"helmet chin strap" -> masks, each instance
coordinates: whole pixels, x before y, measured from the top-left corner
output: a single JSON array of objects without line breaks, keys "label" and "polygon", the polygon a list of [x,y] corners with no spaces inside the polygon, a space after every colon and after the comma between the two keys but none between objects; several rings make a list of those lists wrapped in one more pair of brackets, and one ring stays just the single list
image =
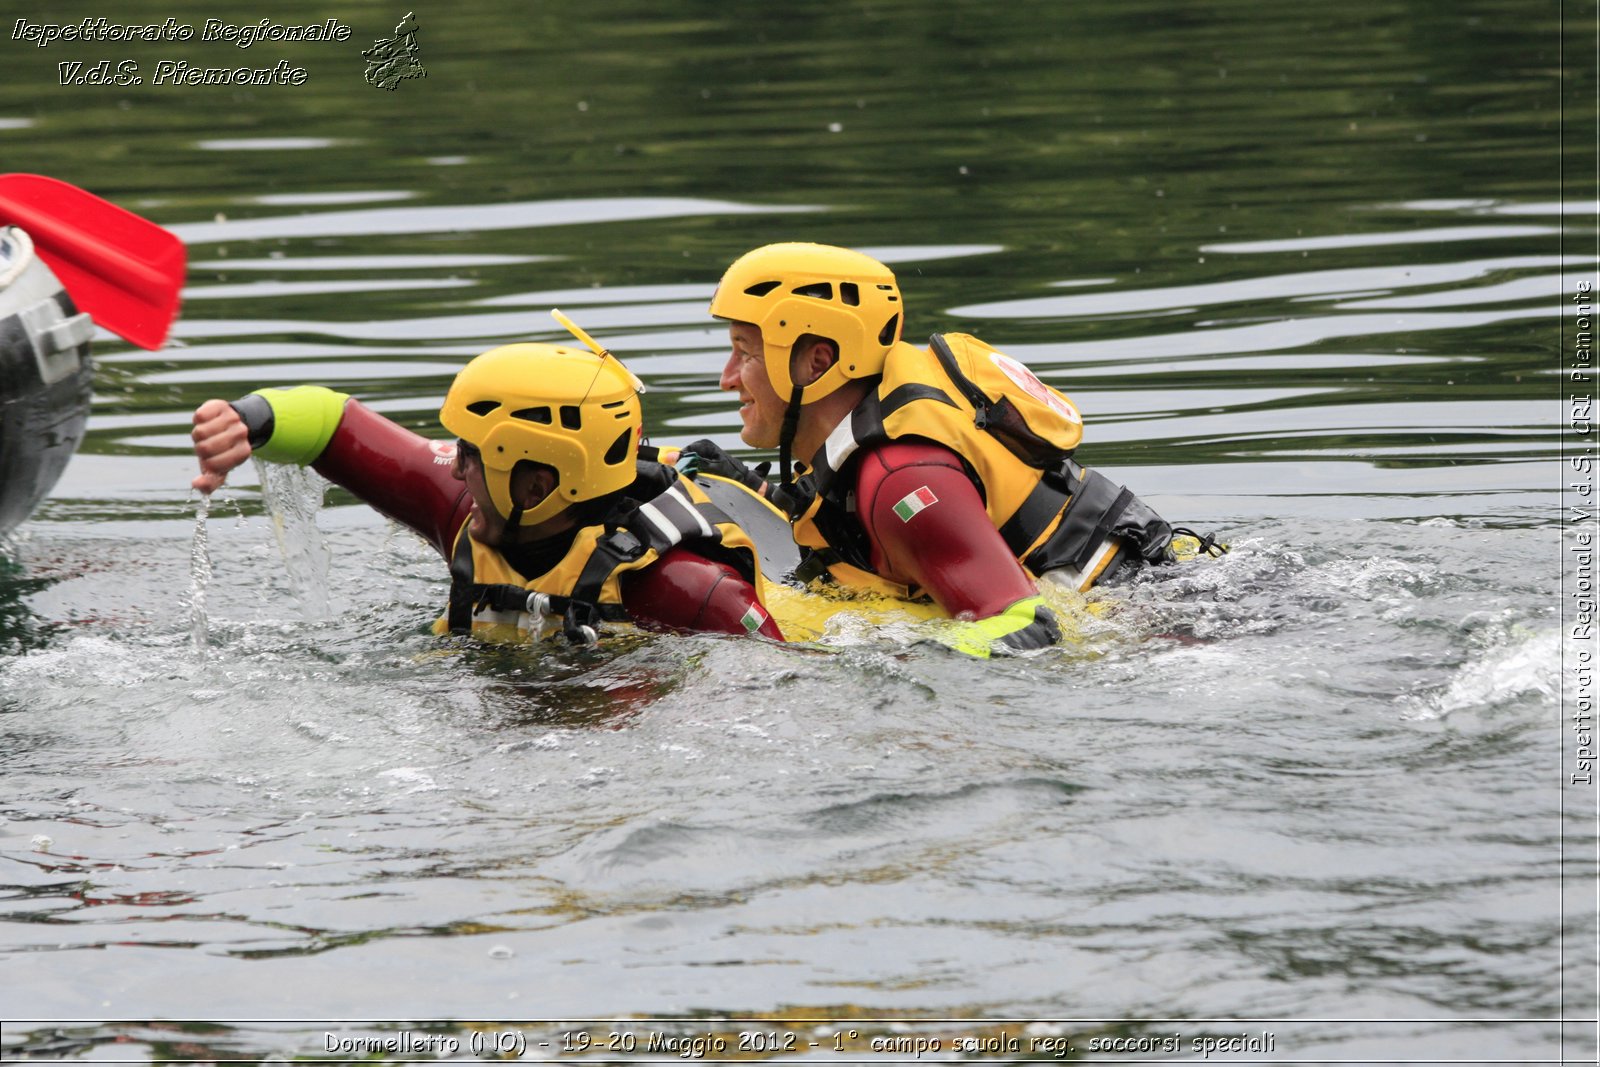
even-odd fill
[{"label": "helmet chin strap", "polygon": [[520,521],[525,509],[521,504],[513,504],[512,508],[506,520],[507,530],[513,534],[520,528]]},{"label": "helmet chin strap", "polygon": [[797,432],[798,421],[801,410],[804,386],[796,384],[793,387],[781,427],[779,445],[780,475],[780,484],[787,484],[791,482],[791,473],[792,445]]}]

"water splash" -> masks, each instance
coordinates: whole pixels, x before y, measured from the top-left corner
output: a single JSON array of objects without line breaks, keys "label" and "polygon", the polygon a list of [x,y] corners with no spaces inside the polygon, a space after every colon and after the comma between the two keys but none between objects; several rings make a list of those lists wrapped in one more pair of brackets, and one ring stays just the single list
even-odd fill
[{"label": "water splash", "polygon": [[1530,698],[1554,705],[1559,698],[1565,681],[1570,688],[1572,680],[1563,677],[1561,666],[1561,633],[1556,630],[1533,630],[1515,623],[1498,626],[1495,640],[1479,654],[1462,664],[1444,685],[1425,691],[1402,694],[1395,699],[1405,718],[1420,720],[1442,719],[1454,713],[1471,710],[1492,711]]},{"label": "water splash", "polygon": [[195,529],[191,549],[191,570],[190,603],[192,644],[197,656],[202,662],[206,659],[208,646],[208,621],[206,611],[206,594],[213,572],[208,550],[207,523],[211,500],[210,493],[202,493],[197,504]]},{"label": "water splash", "polygon": [[322,505],[327,482],[313,470],[297,466],[266,463],[257,458],[255,462],[264,501],[272,517],[276,538],[284,559],[291,588],[305,619],[326,619],[329,614],[328,580],[332,553],[316,526],[316,515]]}]

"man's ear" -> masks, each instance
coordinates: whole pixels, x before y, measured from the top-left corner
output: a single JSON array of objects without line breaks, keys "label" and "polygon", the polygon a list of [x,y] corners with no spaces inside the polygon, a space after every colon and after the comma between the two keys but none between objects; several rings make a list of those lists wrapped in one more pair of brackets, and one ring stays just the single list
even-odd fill
[{"label": "man's ear", "polygon": [[831,342],[820,339],[813,341],[803,350],[796,353],[792,365],[793,380],[798,384],[804,386],[810,385],[823,375],[838,359],[838,354]]},{"label": "man's ear", "polygon": [[559,479],[554,471],[547,467],[530,465],[513,473],[512,493],[514,501],[525,510],[530,510],[541,502],[556,488]]}]

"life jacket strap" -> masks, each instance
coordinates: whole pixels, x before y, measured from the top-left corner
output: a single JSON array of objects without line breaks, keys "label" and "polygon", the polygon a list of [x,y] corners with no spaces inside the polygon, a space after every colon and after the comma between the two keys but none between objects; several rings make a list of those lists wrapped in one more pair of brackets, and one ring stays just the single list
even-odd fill
[{"label": "life jacket strap", "polygon": [[820,548],[809,548],[804,551],[801,561],[791,573],[791,578],[803,586],[813,580],[828,575],[830,568],[837,564],[849,562],[842,553],[830,546]]},{"label": "life jacket strap", "polygon": [[618,529],[600,537],[595,543],[594,549],[578,576],[568,600],[598,606],[605,583],[618,568],[639,558],[648,550],[647,546],[626,529]]},{"label": "life jacket strap", "polygon": [[792,389],[781,426],[779,446],[780,474],[780,484],[790,483],[792,476],[792,449],[803,402],[804,386],[796,383]]},{"label": "life jacket strap", "polygon": [[[610,544],[601,549],[607,539],[602,538],[580,576],[571,596],[537,594],[522,586],[504,583],[479,583],[473,581],[472,542],[464,530],[458,538],[450,566],[451,584],[446,615],[448,630],[455,634],[470,634],[474,613],[486,610],[509,613],[532,611],[534,597],[542,597],[545,612],[563,616],[564,630],[571,638],[581,625],[592,625],[593,620],[622,621],[629,617],[621,605],[598,604],[598,596],[605,580],[625,555],[630,560],[642,555],[645,549],[627,531],[616,531]],[[584,598],[586,578],[592,588],[592,599]],[[591,572],[603,569],[597,580]]]},{"label": "life jacket strap", "polygon": [[1054,532],[1049,539],[1025,561],[1036,574],[1066,564],[1082,570],[1123,512],[1134,494],[1098,471],[1084,471],[1080,466],[1075,473],[1080,473]]},{"label": "life jacket strap", "polygon": [[879,415],[881,419],[886,419],[896,411],[910,403],[921,400],[932,400],[953,407],[957,407],[956,403],[943,391],[934,386],[923,383],[909,382],[895,388],[881,401]]},{"label": "life jacket strap", "polygon": [[[521,586],[502,583],[474,584],[466,585],[462,601],[465,605],[467,622],[465,627],[458,631],[452,623],[452,632],[469,632],[472,614],[488,610],[503,613],[522,613],[559,616],[563,618],[563,632],[576,643],[588,643],[577,636],[585,625],[592,630],[599,621],[613,622],[626,620],[629,616],[621,605],[601,604],[569,596],[540,594]],[[453,595],[451,605],[453,614],[457,601]]]},{"label": "life jacket strap", "polygon": [[[1083,469],[1073,460],[1065,460],[1058,471],[1048,472],[999,531],[1009,547],[1036,575],[1068,565],[1082,572],[1108,537],[1117,536],[1130,539],[1146,561],[1162,560],[1172,537],[1172,528],[1130,490],[1097,471]],[[1024,557],[1030,546],[1058,513],[1061,519],[1045,542]]]},{"label": "life jacket strap", "polygon": [[458,535],[449,567],[451,582],[447,607],[446,620],[449,631],[455,634],[469,633],[471,629],[473,608],[473,572],[472,545],[470,537],[464,528]]},{"label": "life jacket strap", "polygon": [[717,526],[731,521],[725,511],[710,502],[697,502],[689,494],[682,479],[677,479],[664,492],[650,500],[630,509],[611,520],[611,524],[628,533],[643,547],[636,549],[621,541],[615,545],[623,554],[625,563],[637,558],[646,547],[662,554],[687,539],[706,539],[720,543],[721,533]]},{"label": "life jacket strap", "polygon": [[999,527],[999,533],[1015,557],[1021,559],[1042,531],[1068,504],[1072,491],[1064,487],[1078,484],[1082,476],[1082,468],[1073,460],[1066,460],[1060,472],[1041,479],[1010,518]]},{"label": "life jacket strap", "polygon": [[[607,531],[595,539],[591,551],[567,595],[542,594],[518,584],[474,582],[473,544],[465,527],[458,536],[450,562],[451,586],[445,622],[452,633],[470,633],[474,614],[486,610],[561,615],[565,635],[575,643],[592,643],[598,623],[629,619],[621,604],[604,603],[602,598],[611,577],[653,551],[659,557],[686,540],[714,546],[723,544],[723,526],[734,526],[727,512],[708,500],[696,500],[686,481],[670,468],[658,468],[665,473],[666,489],[647,501],[615,512],[606,520]],[[743,550],[725,553],[749,580],[756,576],[755,565]]]},{"label": "life jacket strap", "polygon": [[695,501],[689,494],[683,481],[677,480],[664,493],[629,510],[615,520],[616,527],[597,539],[593,551],[573,585],[570,601],[602,607],[601,596],[605,584],[618,569],[636,561],[650,550],[660,556],[689,538],[720,544],[722,535],[718,525],[731,522],[727,514],[713,503]]}]

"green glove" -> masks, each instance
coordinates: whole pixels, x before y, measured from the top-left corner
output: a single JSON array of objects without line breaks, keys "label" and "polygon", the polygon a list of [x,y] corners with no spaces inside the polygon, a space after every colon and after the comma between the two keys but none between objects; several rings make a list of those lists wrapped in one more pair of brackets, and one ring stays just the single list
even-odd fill
[{"label": "green glove", "polygon": [[1007,655],[1048,647],[1060,639],[1060,630],[1053,613],[1039,595],[1015,602],[1001,612],[987,618],[957,625],[939,638],[941,642],[958,651],[979,658],[988,658],[992,655]]}]

